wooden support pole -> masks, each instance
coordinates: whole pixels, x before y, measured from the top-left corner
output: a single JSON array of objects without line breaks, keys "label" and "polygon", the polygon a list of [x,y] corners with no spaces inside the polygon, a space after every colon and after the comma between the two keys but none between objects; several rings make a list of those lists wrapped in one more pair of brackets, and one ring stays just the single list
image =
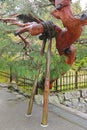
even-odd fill
[{"label": "wooden support pole", "polygon": [[42,119],[41,126],[46,127],[48,123],[48,103],[49,89],[50,75],[50,65],[51,51],[51,47],[52,39],[49,39],[48,46],[47,54],[46,65],[46,74],[45,83],[44,94],[44,98],[43,111]]},{"label": "wooden support pole", "polygon": [[43,55],[45,50],[46,43],[47,39],[43,39],[43,41],[41,51],[41,55]]},{"label": "wooden support pole", "polygon": [[37,74],[33,87],[32,93],[30,98],[27,112],[26,116],[29,117],[27,116],[31,116],[33,105],[34,98],[36,90],[38,79],[40,71],[40,66],[38,65],[39,68],[37,69],[39,69],[37,73]]}]

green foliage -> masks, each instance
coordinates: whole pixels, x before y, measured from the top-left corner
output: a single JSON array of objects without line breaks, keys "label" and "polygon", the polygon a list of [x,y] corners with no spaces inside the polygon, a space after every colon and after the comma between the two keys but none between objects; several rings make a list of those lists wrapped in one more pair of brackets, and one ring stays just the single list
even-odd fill
[{"label": "green foliage", "polygon": [[80,70],[82,68],[87,68],[87,46],[82,45],[78,44],[76,46],[77,50],[76,59],[75,63],[73,67],[73,69],[78,70]]},{"label": "green foliage", "polygon": [[[25,55],[25,51],[27,50],[23,50],[24,45],[23,44],[15,44],[19,42],[17,38],[18,37],[15,37],[16,41],[12,38],[10,34],[14,33],[14,29],[16,29],[16,26],[8,26],[4,23],[0,23],[0,69],[5,70],[9,70],[12,65],[12,73],[15,74],[15,72],[16,72],[18,76],[27,77],[32,78],[30,79],[35,79],[35,77],[37,73],[38,67],[38,62],[41,66],[40,67],[40,75],[39,79],[40,79],[44,76],[46,69],[46,52],[43,57],[40,54],[41,44],[38,38],[33,37],[29,37],[29,39],[27,39],[31,41],[31,47],[30,45],[31,51],[28,52],[28,56]],[[51,6],[45,6],[50,3],[49,2],[48,0],[42,0],[44,1],[39,0],[35,0],[31,1],[27,0],[15,0],[17,1],[11,0],[4,0],[2,4],[1,3],[2,7],[0,10],[0,14],[1,14],[5,17],[7,17],[7,15],[15,14],[16,13],[20,13],[29,14],[29,12],[32,12],[34,15],[39,17],[45,20],[52,20],[55,24],[57,21],[57,24],[61,25],[60,21],[57,20],[52,17],[51,18],[50,11],[55,7]],[[51,61],[51,79],[55,79],[61,76],[61,74],[62,74],[69,70],[70,66],[69,66],[64,62],[65,58],[66,57],[61,57],[56,53],[55,52],[55,45],[53,40],[52,52]],[[87,67],[87,48],[84,46],[77,45],[77,58],[76,63],[74,67],[74,69],[77,69],[83,66]],[[81,8],[79,6],[79,12],[77,9],[79,2],[78,2],[75,4],[73,9],[75,13],[81,12]]]},{"label": "green foliage", "polygon": [[82,10],[81,9],[80,0],[75,1],[72,5],[72,9],[74,13],[75,14],[77,14],[81,13]]},{"label": "green foliage", "polygon": [[49,72],[51,72],[50,76],[52,80],[59,78],[62,74],[66,73],[70,68],[70,66],[65,63],[65,57],[63,56],[53,55],[51,59],[51,71]]}]

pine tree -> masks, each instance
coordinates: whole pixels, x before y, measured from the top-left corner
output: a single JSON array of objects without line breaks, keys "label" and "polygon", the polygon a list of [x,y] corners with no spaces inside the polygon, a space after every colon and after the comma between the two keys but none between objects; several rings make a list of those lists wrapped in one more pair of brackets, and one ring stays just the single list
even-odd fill
[{"label": "pine tree", "polygon": [[[17,27],[15,26],[8,26],[4,23],[0,23],[0,55],[2,63],[1,61],[0,64],[0,69],[7,70],[11,70],[13,74],[17,73],[17,76],[28,77],[32,79],[35,79],[35,75],[37,74],[38,65],[38,61],[40,63],[41,67],[39,80],[41,80],[45,73],[46,63],[46,51],[43,57],[40,54],[41,45],[41,41],[36,37],[29,36],[28,40],[31,42],[30,48],[25,48],[23,43],[24,42],[20,40],[20,38],[14,36],[13,34],[15,29],[17,29]],[[5,0],[1,1],[2,8],[0,10],[0,14],[2,11],[2,17],[11,17],[17,14],[24,14],[29,15],[29,13],[33,13],[34,15],[35,16],[45,20],[51,20],[55,23],[60,24],[58,25],[62,26],[60,21],[57,20],[52,17],[51,18],[50,11],[54,8],[52,5],[48,6],[46,5],[49,5],[49,1],[47,0],[39,1],[41,0],[32,0],[34,1],[24,0]],[[70,67],[64,63],[64,57],[60,57],[55,47],[55,40],[53,40],[52,46],[52,50],[51,69],[51,78],[54,79],[61,76],[61,72],[63,71],[66,72],[68,71]],[[79,50],[81,49],[78,49],[78,62],[80,63],[80,52]],[[28,34],[26,33],[22,35],[26,36]],[[85,55],[85,60],[87,56]],[[84,50],[84,46],[82,49]],[[26,52],[27,50],[27,54],[26,56]],[[78,4],[79,3],[75,4],[78,5]],[[84,52],[83,50],[84,55],[85,54]],[[12,68],[12,69],[9,68],[13,67]],[[77,48],[79,48],[78,46]]]}]

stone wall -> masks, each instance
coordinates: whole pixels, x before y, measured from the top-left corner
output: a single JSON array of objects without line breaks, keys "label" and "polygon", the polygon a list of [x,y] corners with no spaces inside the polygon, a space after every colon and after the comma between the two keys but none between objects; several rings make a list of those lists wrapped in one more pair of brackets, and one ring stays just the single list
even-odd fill
[{"label": "stone wall", "polygon": [[66,92],[64,95],[64,99],[62,100],[62,104],[64,104],[66,106],[71,107],[85,113],[87,113],[87,89],[82,89],[84,90],[80,90],[71,92]]},{"label": "stone wall", "polygon": [[[68,107],[70,107],[74,109],[76,109],[84,113],[87,113],[87,89],[84,89],[80,90],[68,92],[62,93],[64,94],[58,93],[54,93],[56,94],[51,93],[49,97],[49,103],[51,103],[55,105],[60,104],[62,104]],[[41,95],[37,95],[35,96],[35,100],[38,104],[42,104],[43,102],[43,96]]]},{"label": "stone wall", "polygon": [[[51,93],[49,96],[49,103],[51,103],[55,105],[59,104],[58,105],[62,104],[68,107],[79,110],[80,111],[87,114],[87,89],[81,89],[83,90],[79,90],[68,92],[62,93],[64,94],[58,93]],[[18,89],[16,84],[11,84],[9,85],[0,83],[0,86],[3,87],[7,87],[13,90],[14,91],[18,92],[20,94],[24,95],[26,97],[30,97],[30,95],[27,95],[27,94],[20,91]],[[43,104],[43,96],[41,95],[36,95],[35,98],[35,102],[36,100],[37,104]]]}]

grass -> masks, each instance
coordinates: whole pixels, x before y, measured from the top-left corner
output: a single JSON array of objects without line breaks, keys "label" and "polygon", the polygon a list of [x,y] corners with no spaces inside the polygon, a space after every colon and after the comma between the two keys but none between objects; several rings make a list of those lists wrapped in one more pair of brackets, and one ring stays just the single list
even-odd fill
[{"label": "grass", "polygon": [[0,76],[0,82],[3,83],[9,83],[9,78],[4,77]]}]

